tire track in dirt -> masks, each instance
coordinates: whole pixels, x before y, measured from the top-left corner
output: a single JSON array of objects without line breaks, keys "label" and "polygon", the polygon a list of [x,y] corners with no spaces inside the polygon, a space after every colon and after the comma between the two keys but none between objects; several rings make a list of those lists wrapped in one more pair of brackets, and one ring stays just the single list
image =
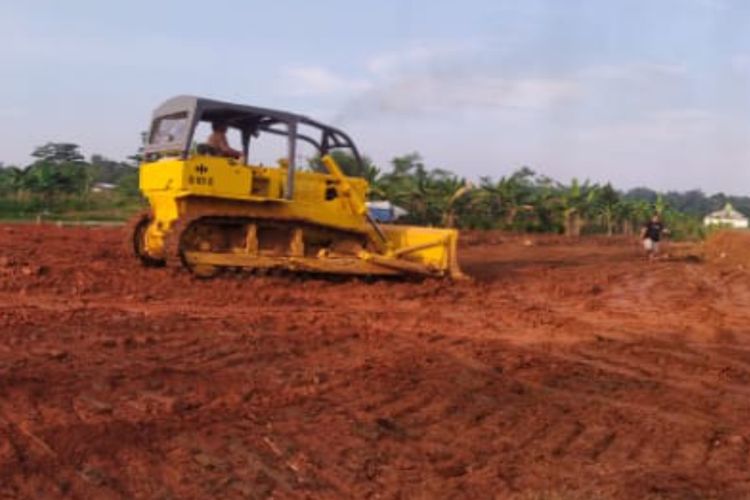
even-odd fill
[{"label": "tire track in dirt", "polygon": [[[577,420],[565,422],[546,423],[520,442],[520,447],[527,448],[540,442],[546,449],[545,456],[551,456],[555,458],[563,457],[568,455],[568,449],[585,436],[587,425]],[[683,445],[679,441],[675,441],[666,455],[658,449],[652,449],[649,461],[669,465],[683,455],[687,456],[685,465],[693,466],[702,464],[692,452],[688,453],[680,452],[679,447],[699,448],[703,446],[700,442]],[[661,410],[645,406],[635,406],[597,397],[588,400],[602,403],[604,407],[615,406],[620,410],[629,410],[633,413],[641,414],[643,409],[648,409],[652,415],[665,420],[664,425],[669,425],[678,421],[684,421],[684,414],[677,419],[667,410]],[[594,451],[586,452],[582,451],[578,452],[599,458],[604,451],[611,446],[615,440],[617,433],[609,428],[599,444],[594,445]],[[642,449],[649,441],[643,440],[634,445],[633,451],[628,454],[631,458],[642,456]],[[695,414],[695,423],[705,425],[710,423],[710,418],[700,413]],[[581,389],[569,388],[564,389],[554,386],[555,391],[563,390],[572,396],[577,394],[581,399]],[[482,365],[474,359],[470,364],[474,369]],[[601,373],[591,379],[601,381]],[[485,372],[491,371],[491,367],[483,366]],[[561,358],[557,357],[551,361],[559,362]],[[663,386],[659,385],[654,387],[663,390]]]},{"label": "tire track in dirt", "polygon": [[[749,364],[744,306],[750,299],[745,273],[728,275],[707,266],[666,261],[647,268],[636,254],[605,241],[585,239],[570,245],[539,239],[539,245],[525,246],[510,237],[500,244],[477,244],[464,257],[481,282],[450,286],[440,283],[329,283],[321,280],[235,279],[197,282],[179,273],[151,272],[122,264],[115,232],[41,228],[0,229],[0,255],[20,263],[0,268],[0,407],[62,457],[56,465],[29,439],[13,432],[14,446],[0,444],[0,491],[58,496],[64,483],[68,495],[83,497],[393,497],[476,497],[545,494],[580,497],[737,497],[749,492],[748,472],[750,426],[742,420],[750,405],[745,380]],[[25,456],[25,469],[17,467],[17,456]]]}]

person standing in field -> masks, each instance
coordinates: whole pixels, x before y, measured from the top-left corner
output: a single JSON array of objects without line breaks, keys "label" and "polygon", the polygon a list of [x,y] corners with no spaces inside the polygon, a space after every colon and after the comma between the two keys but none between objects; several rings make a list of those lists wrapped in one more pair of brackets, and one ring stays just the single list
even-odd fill
[{"label": "person standing in field", "polygon": [[658,213],[654,213],[650,220],[643,226],[641,233],[641,238],[643,242],[643,246],[650,260],[655,259],[659,251],[660,242],[663,234],[669,234],[668,229],[664,226]]}]

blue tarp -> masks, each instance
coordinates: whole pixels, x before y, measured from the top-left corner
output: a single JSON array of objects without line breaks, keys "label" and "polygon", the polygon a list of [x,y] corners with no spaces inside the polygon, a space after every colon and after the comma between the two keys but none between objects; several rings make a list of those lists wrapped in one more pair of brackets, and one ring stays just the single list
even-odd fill
[{"label": "blue tarp", "polygon": [[396,220],[400,217],[407,214],[407,211],[395,205],[388,201],[373,201],[371,202],[367,202],[368,211],[373,219],[379,222],[392,222]]}]

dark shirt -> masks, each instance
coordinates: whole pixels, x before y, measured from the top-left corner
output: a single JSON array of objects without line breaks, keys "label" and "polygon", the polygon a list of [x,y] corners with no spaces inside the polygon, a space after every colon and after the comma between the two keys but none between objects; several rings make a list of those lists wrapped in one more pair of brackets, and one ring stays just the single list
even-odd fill
[{"label": "dark shirt", "polygon": [[645,230],[645,238],[651,239],[652,241],[657,242],[660,240],[664,227],[661,222],[656,222],[650,221],[644,226]]}]

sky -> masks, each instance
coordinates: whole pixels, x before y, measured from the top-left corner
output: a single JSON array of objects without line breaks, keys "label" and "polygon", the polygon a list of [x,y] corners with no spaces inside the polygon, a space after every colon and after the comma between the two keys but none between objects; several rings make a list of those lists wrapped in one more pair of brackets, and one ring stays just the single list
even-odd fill
[{"label": "sky", "polygon": [[429,168],[445,168],[475,181],[481,176],[500,177],[523,165],[562,181],[575,178],[611,183],[620,188],[646,186],[662,190],[701,189],[709,193],[750,194],[750,4],[744,0],[383,0],[190,1],[0,0],[0,162],[25,165],[33,148],[50,140],[80,143],[84,152],[123,160],[138,148],[141,131],[147,129],[152,109],[173,95],[192,94],[302,113],[344,129],[381,168],[388,168],[391,157],[418,151]]}]

